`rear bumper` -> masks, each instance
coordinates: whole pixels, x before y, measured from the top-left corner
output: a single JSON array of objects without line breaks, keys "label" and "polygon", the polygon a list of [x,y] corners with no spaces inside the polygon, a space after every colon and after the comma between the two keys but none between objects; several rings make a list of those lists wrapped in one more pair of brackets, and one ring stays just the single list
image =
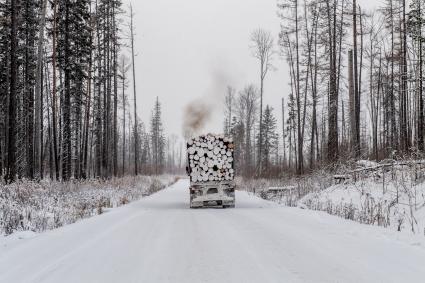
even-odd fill
[{"label": "rear bumper", "polygon": [[233,199],[229,200],[207,200],[209,201],[195,200],[191,201],[190,207],[193,208],[212,207],[234,207],[235,205],[235,200]]}]

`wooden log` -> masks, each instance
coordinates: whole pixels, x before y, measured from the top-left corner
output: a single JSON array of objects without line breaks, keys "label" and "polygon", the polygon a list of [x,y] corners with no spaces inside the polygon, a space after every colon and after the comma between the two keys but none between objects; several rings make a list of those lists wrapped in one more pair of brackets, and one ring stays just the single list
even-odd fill
[{"label": "wooden log", "polygon": [[205,152],[203,148],[199,148],[197,151],[197,155],[200,157],[204,156]]},{"label": "wooden log", "polygon": [[214,161],[212,160],[208,160],[208,166],[209,168],[213,168],[214,166]]}]

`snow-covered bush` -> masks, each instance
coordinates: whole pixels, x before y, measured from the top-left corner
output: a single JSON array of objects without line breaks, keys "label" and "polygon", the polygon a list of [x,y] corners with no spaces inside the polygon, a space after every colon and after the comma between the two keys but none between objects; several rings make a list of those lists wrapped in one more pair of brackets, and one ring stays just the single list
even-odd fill
[{"label": "snow-covered bush", "polygon": [[[275,201],[287,206],[297,206],[304,208],[323,211],[336,216],[366,224],[393,228],[399,231],[404,230],[411,231],[415,233],[425,234],[425,162],[414,160],[397,161],[387,160],[380,164],[369,161],[361,161],[342,164],[332,171],[324,170],[300,177],[289,177],[271,180],[261,179],[237,179],[238,187],[253,193],[265,199]],[[268,194],[268,187],[284,187],[293,186],[294,190],[284,190]]]},{"label": "snow-covered bush", "polygon": [[425,169],[423,164],[416,162],[408,161],[406,162],[398,162],[391,165],[378,165],[360,170],[349,172],[353,176],[343,183],[333,185],[323,190],[307,195],[299,201],[299,205],[311,209],[325,211],[331,214],[362,223],[387,227],[392,227],[398,231],[405,230],[409,230],[415,233],[425,233],[425,190],[424,175]]},{"label": "snow-covered bush", "polygon": [[175,176],[163,175],[157,177],[149,176],[127,177],[110,179],[105,181],[99,180],[76,181],[65,183],[45,181],[35,182],[23,180],[10,185],[0,185],[0,234],[10,234],[16,231],[29,230],[37,232],[55,228],[72,223],[80,219],[103,213],[106,209],[120,206],[156,192],[177,181]]}]

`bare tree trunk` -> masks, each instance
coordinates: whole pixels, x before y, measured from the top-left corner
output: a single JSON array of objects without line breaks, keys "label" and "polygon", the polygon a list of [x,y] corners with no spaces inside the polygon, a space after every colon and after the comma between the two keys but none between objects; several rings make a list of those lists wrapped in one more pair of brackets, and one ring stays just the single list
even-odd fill
[{"label": "bare tree trunk", "polygon": [[[263,148],[262,150],[263,138],[263,129],[262,131],[263,125],[263,94],[264,82],[263,77],[261,74],[260,83],[260,107],[259,132],[258,151],[258,159],[257,157],[258,166],[257,164],[258,170],[258,174],[261,175],[262,173],[262,156]],[[263,62],[261,62],[261,71],[263,68]]]},{"label": "bare tree trunk", "polygon": [[[48,148],[49,154],[49,177],[52,181],[54,178],[54,169],[53,148],[53,136],[51,112],[51,107],[52,103],[51,100],[50,95],[46,95],[46,100],[47,108],[46,106],[47,114],[47,124],[48,138],[48,142],[46,148]],[[44,64],[44,84],[46,89],[46,93],[50,94],[51,92],[50,85],[51,87],[49,68],[48,63]],[[44,48],[44,56],[47,57],[46,53],[46,48]]]},{"label": "bare tree trunk", "polygon": [[52,86],[53,84],[52,91],[52,121],[53,143],[53,156],[55,167],[55,176],[56,180],[59,180],[59,165],[58,150],[57,127],[57,123],[56,119],[57,115],[56,104],[56,91],[57,93],[56,86],[56,44],[57,22],[57,0],[54,0],[54,4],[53,27],[53,39],[52,46],[53,44],[52,55]]},{"label": "bare tree trunk", "polygon": [[382,60],[382,55],[380,52],[379,62],[378,79],[377,94],[377,98],[375,104],[375,111],[374,109],[375,115],[374,116],[373,144],[375,159],[377,162],[379,157],[378,154],[378,132],[379,112],[379,105],[381,90],[381,84],[382,86],[381,80]]},{"label": "bare tree trunk", "polygon": [[349,106],[350,112],[349,110],[350,116],[350,138],[351,142],[350,142],[352,150],[354,147],[355,149],[356,143],[356,117],[355,113],[356,105],[355,92],[354,85],[355,85],[354,81],[354,77],[353,68],[354,70],[353,61],[353,50],[349,50],[348,53],[348,72],[349,94]]},{"label": "bare tree trunk", "polygon": [[47,0],[43,0],[42,4],[42,8],[40,12],[40,21],[38,39],[37,72],[36,76],[35,97],[35,105],[34,109],[35,113],[34,134],[34,171],[36,179],[40,179],[43,177],[42,166],[42,152],[43,144],[42,140],[43,126],[43,115],[42,86],[43,82],[44,48],[44,36],[45,20],[47,4]]},{"label": "bare tree trunk", "polygon": [[102,74],[103,68],[101,40],[101,32],[100,34],[101,25],[100,21],[101,17],[99,10],[98,0],[96,0],[96,25],[97,43],[97,78],[95,82],[95,89],[94,93],[95,97],[94,100],[96,104],[95,119],[95,145],[94,168],[94,173],[95,177],[100,177],[102,174],[102,117],[102,99],[101,95],[102,91]]},{"label": "bare tree trunk", "polygon": [[284,168],[286,165],[286,148],[285,131],[285,113],[284,98],[282,98],[282,134],[283,156],[283,160],[282,164]]},{"label": "bare tree trunk", "polygon": [[[297,174],[302,174],[304,169],[303,156],[303,147],[301,117],[301,110],[300,77],[300,71],[299,48],[299,40],[298,17],[298,0],[295,0],[294,5],[295,3],[295,30],[296,44],[295,48],[296,54],[296,80],[295,84],[296,88],[297,113],[297,139],[298,147],[297,145],[298,150],[297,155],[298,160],[297,167]],[[308,79],[308,72],[307,77]]]},{"label": "bare tree trunk", "polygon": [[117,70],[118,66],[117,62],[118,48],[117,49],[118,44],[117,39],[118,41],[116,22],[115,5],[115,1],[112,8],[113,26],[113,35],[114,33],[113,40],[113,66],[114,88],[114,106],[113,115],[114,119],[113,130],[113,173],[115,177],[118,176],[118,120],[117,116],[118,108],[118,74]]},{"label": "bare tree trunk", "polygon": [[[418,125],[417,129],[418,135],[418,147],[419,151],[425,151],[424,136],[424,112],[423,89],[423,60],[422,55],[423,57],[422,42],[423,41],[422,34],[422,18],[419,22],[419,48],[418,46],[419,53],[419,79],[418,102],[419,106],[418,115]],[[419,17],[422,17],[421,3],[421,1],[417,1],[418,5],[418,11]]]},{"label": "bare tree trunk", "polygon": [[[311,70],[312,76],[312,124],[311,131],[310,154],[310,169],[313,169],[315,164],[315,133],[317,139],[317,107],[316,109],[317,101],[317,78],[318,74],[317,51],[317,27],[318,29],[317,18],[314,30],[314,68],[312,65],[312,72]],[[319,13],[316,10],[315,13]]]},{"label": "bare tree trunk", "polygon": [[391,106],[390,117],[390,121],[391,126],[390,133],[391,133],[390,138],[390,145],[392,149],[398,149],[399,147],[397,131],[396,124],[396,110],[395,106],[394,81],[394,66],[395,56],[394,52],[395,48],[395,44],[394,33],[395,33],[394,26],[394,16],[393,1],[389,1],[390,3],[390,10],[391,32],[391,72],[390,87],[391,85],[390,94],[390,102]]},{"label": "bare tree trunk", "polygon": [[130,12],[131,22],[130,26],[131,38],[131,46],[132,58],[133,80],[133,84],[134,106],[134,139],[135,137],[134,146],[134,174],[138,176],[138,145],[139,147],[138,138],[138,131],[137,112],[136,91],[135,67],[134,42],[134,33],[133,18],[134,16],[131,4],[130,6]]},{"label": "bare tree trunk", "polygon": [[[63,124],[62,131],[63,138],[62,145],[62,181],[68,181],[71,177],[71,164],[72,160],[71,145],[71,88],[70,90],[71,76],[70,71],[67,67],[65,70],[64,91],[64,97],[62,105],[61,103]],[[69,4],[68,0],[65,0],[65,21],[64,42],[65,52],[64,56],[65,66],[69,66],[69,36],[70,38],[69,21]]]},{"label": "bare tree trunk", "polygon": [[103,113],[103,135],[102,158],[102,177],[107,178],[110,174],[110,170],[111,166],[110,162],[111,146],[111,121],[110,117],[111,111],[110,107],[111,99],[111,90],[110,83],[111,85],[110,68],[110,36],[111,32],[110,23],[110,4],[108,3],[105,9],[106,10],[105,21],[106,27],[103,27],[104,39],[103,43],[104,47],[104,76],[103,83],[104,93],[103,102],[104,106]]},{"label": "bare tree trunk", "polygon": [[[84,129],[83,137],[82,162],[83,165],[81,174],[82,178],[86,178],[89,176],[88,171],[88,152],[89,150],[88,145],[89,135],[90,119],[92,92],[92,76],[93,54],[91,50],[89,60],[87,90],[88,93],[86,103]],[[93,46],[93,31],[94,27],[93,23],[94,23],[91,10],[91,4],[90,6],[90,23],[91,27],[90,38],[90,46]]]},{"label": "bare tree trunk", "polygon": [[404,0],[402,2],[402,30],[401,28],[402,36],[402,60],[401,65],[402,63],[401,84],[401,97],[400,101],[401,105],[400,116],[401,126],[400,124],[401,138],[401,148],[404,153],[406,153],[410,147],[409,142],[408,132],[407,107],[408,100],[407,65],[407,37],[406,14],[406,1]]},{"label": "bare tree trunk", "polygon": [[17,29],[18,0],[11,0],[11,15],[10,44],[10,89],[8,111],[8,150],[7,171],[6,182],[13,182],[16,177],[16,120],[17,86],[17,71],[18,67],[17,58],[18,41],[17,34]]},{"label": "bare tree trunk", "polygon": [[[363,31],[362,14],[360,6],[359,5],[360,29],[360,60],[359,67],[358,82],[358,86],[356,102],[356,122],[359,128],[360,126],[361,128],[361,105],[362,85],[362,81],[363,59],[363,53],[364,49],[363,42]],[[357,133],[356,141],[357,145],[357,156],[359,157],[361,154],[361,141],[360,128]]]},{"label": "bare tree trunk", "polygon": [[[330,57],[329,64],[330,75],[329,90],[328,132],[328,162],[333,162],[337,160],[339,156],[339,152],[338,147],[339,147],[338,136],[338,93],[336,87],[336,48],[336,36],[335,32],[332,32],[332,26],[336,25],[335,21],[335,17],[331,17],[331,9],[328,0],[327,2],[328,28]],[[336,0],[335,0],[333,5],[336,5]],[[332,24],[332,19],[334,19],[334,23]]]},{"label": "bare tree trunk", "polygon": [[354,93],[354,113],[355,117],[354,128],[355,129],[353,138],[352,149],[355,157],[358,158],[360,154],[360,113],[359,109],[360,105],[359,80],[358,71],[358,62],[357,39],[358,35],[357,30],[357,7],[356,0],[353,0],[353,57],[353,61]]},{"label": "bare tree trunk", "polygon": [[123,137],[122,156],[122,174],[124,175],[126,171],[125,172],[126,148],[126,105],[125,86],[126,75],[125,68],[125,60],[123,56],[122,67],[122,94],[123,114]]},{"label": "bare tree trunk", "polygon": [[341,98],[341,121],[342,119],[341,126],[341,137],[340,144],[344,146],[345,148],[346,142],[346,123],[345,108],[344,99]]}]

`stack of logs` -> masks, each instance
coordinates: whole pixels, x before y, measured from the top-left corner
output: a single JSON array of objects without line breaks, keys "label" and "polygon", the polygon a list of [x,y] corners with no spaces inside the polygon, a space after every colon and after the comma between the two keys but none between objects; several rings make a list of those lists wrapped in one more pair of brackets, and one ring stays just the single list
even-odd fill
[{"label": "stack of logs", "polygon": [[234,179],[233,158],[234,145],[232,139],[216,135],[208,134],[208,135],[197,137],[192,139],[187,142],[187,148],[189,172],[192,182],[224,181],[231,181]]}]

